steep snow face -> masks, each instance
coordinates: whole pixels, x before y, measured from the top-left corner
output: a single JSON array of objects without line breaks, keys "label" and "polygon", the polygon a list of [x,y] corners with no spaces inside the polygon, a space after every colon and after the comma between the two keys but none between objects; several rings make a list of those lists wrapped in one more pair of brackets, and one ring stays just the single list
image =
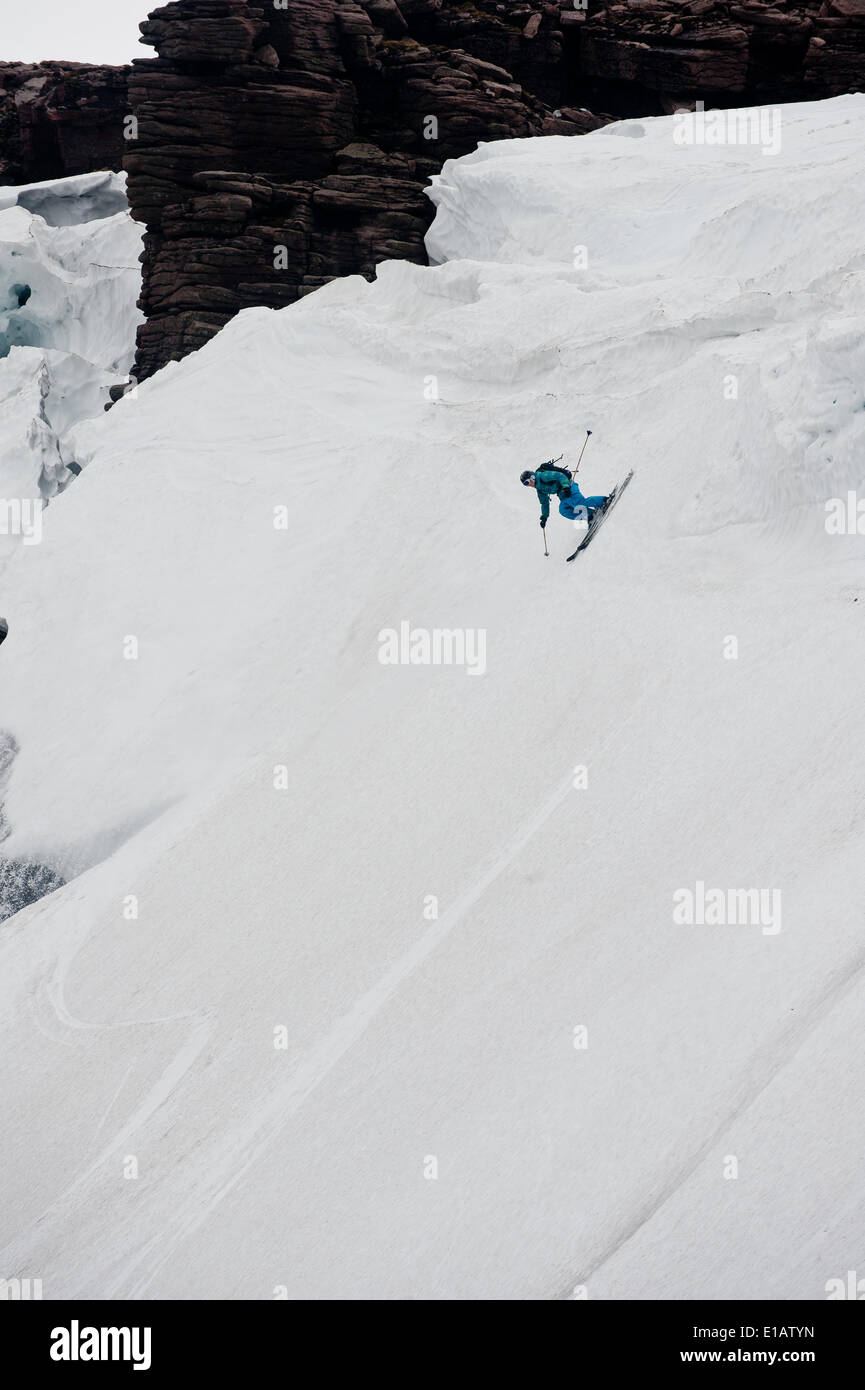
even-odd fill
[{"label": "steep snow face", "polygon": [[[282,312],[245,311],[205,348],[67,436],[84,473],[46,513],[43,544],[19,551],[3,576],[11,634],[3,648],[4,722],[20,751],[5,774],[9,858],[49,864],[70,883],[7,922],[0,937],[5,1098],[21,1120],[5,1143],[3,1268],[44,1280],[45,1296],[407,1297],[623,1298],[822,1298],[827,1280],[856,1265],[865,1200],[859,1112],[865,1062],[851,1041],[863,1003],[862,536],[827,532],[826,504],[865,487],[863,256],[857,248],[865,99],[783,109],[782,151],[676,146],[673,120],[632,122],[579,139],[500,143],[448,167],[435,187],[434,268],[386,263],[376,284],[349,278]],[[588,427],[595,431],[580,474],[590,492],[606,490],[633,465],[635,480],[590,551],[565,566],[580,532],[553,515],[544,559],[534,494],[518,485],[519,470],[563,452],[572,467]],[[446,630],[451,664],[426,662],[425,638]]]},{"label": "steep snow face", "polygon": [[[688,535],[754,519],[792,524],[798,508],[804,518],[837,490],[860,482],[865,345],[860,330],[865,301],[861,228],[856,217],[837,212],[837,190],[858,178],[857,134],[861,133],[861,97],[845,97],[821,107],[830,116],[818,136],[814,129],[814,106],[767,108],[760,124],[735,111],[724,124],[764,133],[764,143],[693,144],[701,127],[691,118],[620,122],[576,143],[558,138],[484,145],[461,161],[448,161],[429,192],[439,211],[427,239],[431,261],[477,259],[532,270],[551,300],[563,285],[562,304],[545,319],[529,314],[526,332],[546,335],[581,394],[622,392],[617,434],[632,439],[630,461],[639,464],[648,409],[637,378],[675,390],[681,363],[703,370],[698,417],[690,421],[683,409],[677,433],[687,441],[675,480],[673,526]],[[622,329],[640,343],[638,353],[622,353]],[[694,469],[692,427],[708,468]],[[707,140],[713,114],[707,113],[702,129]],[[562,319],[575,326],[562,335]],[[671,439],[672,467],[678,452]]]},{"label": "steep snow face", "polygon": [[[102,412],[110,386],[127,376],[133,360],[136,329],[142,317],[136,306],[140,280],[141,228],[126,211],[125,175],[99,173],[21,187],[0,188],[0,492],[4,503],[41,502],[54,496],[72,477],[65,464],[75,460],[64,451],[63,434],[74,423]],[[0,564],[15,545],[14,527],[0,537]]]}]

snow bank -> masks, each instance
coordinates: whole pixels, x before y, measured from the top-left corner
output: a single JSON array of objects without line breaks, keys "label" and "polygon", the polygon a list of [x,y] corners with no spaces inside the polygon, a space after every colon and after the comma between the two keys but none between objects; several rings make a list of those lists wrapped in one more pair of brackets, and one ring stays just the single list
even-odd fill
[{"label": "snow bank", "polygon": [[[691,533],[741,521],[779,519],[800,506],[808,512],[836,490],[865,482],[860,441],[865,344],[860,331],[865,299],[861,229],[850,205],[839,211],[837,190],[853,186],[860,176],[861,96],[846,96],[822,105],[818,131],[812,103],[773,108],[778,117],[776,152],[767,153],[767,144],[679,144],[692,130],[671,117],[616,124],[577,141],[559,137],[486,144],[462,160],[447,162],[429,191],[438,213],[426,240],[431,261],[488,260],[535,271],[539,294],[546,294],[550,318],[529,315],[529,325],[548,332],[581,394],[616,392],[622,399],[619,434],[632,430],[632,462],[637,463],[646,420],[646,389],[676,390],[683,362],[702,371],[698,443],[709,467],[695,471],[690,433],[680,425],[681,463],[666,471],[675,488],[658,499],[679,511],[680,528]],[[622,351],[622,327],[632,336],[634,351]]]},{"label": "snow bank", "polygon": [[[565,140],[502,143],[446,168],[435,189],[434,268],[386,263],[375,285],[352,277],[282,312],[245,311],[206,347],[67,437],[85,472],[46,514],[43,544],[18,551],[3,577],[12,633],[2,649],[5,724],[18,745],[5,795],[9,857],[49,864],[70,883],[7,922],[0,935],[3,1056],[19,1059],[3,1090],[18,1122],[5,1141],[2,1270],[44,1279],[45,1296],[160,1297],[567,1298],[584,1285],[591,1298],[822,1298],[826,1280],[856,1266],[865,1199],[858,1106],[865,1066],[851,1040],[862,1000],[862,537],[826,533],[825,500],[863,486],[863,297],[856,187],[863,177],[862,97],[785,109],[783,152],[677,149],[667,120]],[[562,452],[573,466],[587,427],[595,431],[581,474],[595,492],[636,468],[634,483],[594,547],[569,567],[577,530],[554,516],[544,560],[534,497],[517,485],[519,470]],[[381,636],[404,624],[485,637],[486,674],[471,680],[464,665],[382,665]],[[699,887],[782,895],[776,922],[680,923],[676,896]]]},{"label": "snow bank", "polygon": [[129,217],[125,199],[125,175],[100,173],[18,188],[0,188],[0,271],[5,302],[0,305],[0,357],[17,345],[47,347],[78,355],[98,366],[122,374],[128,372],[137,327],[142,317],[135,304],[139,283],[142,228]]},{"label": "snow bank", "polygon": [[[74,423],[102,412],[111,386],[128,375],[133,359],[137,326],[142,317],[136,306],[140,282],[141,227],[132,221],[126,207],[125,174],[98,173],[19,187],[0,187],[0,491],[4,500],[48,500],[72,477],[65,465],[75,459],[64,450],[62,435]],[[15,536],[0,535],[0,561],[14,547]]]}]

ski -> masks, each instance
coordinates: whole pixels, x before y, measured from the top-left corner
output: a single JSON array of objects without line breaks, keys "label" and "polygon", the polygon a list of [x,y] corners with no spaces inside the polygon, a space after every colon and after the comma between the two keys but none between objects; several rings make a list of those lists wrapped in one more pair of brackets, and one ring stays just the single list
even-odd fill
[{"label": "ski", "polygon": [[574,552],[566,558],[568,562],[573,561],[589,544],[625,490],[633,476],[633,470],[630,470],[624,480],[614,488],[604,509],[596,513],[589,525],[587,532],[580,544]]}]

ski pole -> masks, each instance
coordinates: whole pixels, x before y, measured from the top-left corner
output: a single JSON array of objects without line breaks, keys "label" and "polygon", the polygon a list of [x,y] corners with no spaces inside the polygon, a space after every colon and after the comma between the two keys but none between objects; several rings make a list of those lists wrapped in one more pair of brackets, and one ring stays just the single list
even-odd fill
[{"label": "ski pole", "polygon": [[[549,467],[554,465],[561,461],[564,456],[564,454],[554,459],[550,460],[549,463],[544,465],[544,467]],[[544,538],[545,556],[549,556],[545,531],[545,528],[542,533]]]},{"label": "ski pole", "polygon": [[545,551],[545,556],[549,555],[547,544],[545,528],[542,529],[542,533],[544,541]]},{"label": "ski pole", "polygon": [[575,475],[578,470],[586,447],[592,432],[591,430],[586,430],[586,439],[584,443],[576,466],[574,470]]}]

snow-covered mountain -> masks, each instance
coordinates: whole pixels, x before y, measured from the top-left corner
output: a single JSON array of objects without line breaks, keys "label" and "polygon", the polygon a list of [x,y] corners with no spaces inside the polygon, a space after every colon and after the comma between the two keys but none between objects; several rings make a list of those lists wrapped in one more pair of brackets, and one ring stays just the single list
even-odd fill
[{"label": "snow-covered mountain", "polygon": [[[284,311],[246,310],[202,350],[63,437],[83,473],[45,513],[42,544],[19,548],[3,574],[2,727],[6,732],[4,856],[69,880],[0,927],[4,1076],[1,1274],[43,1278],[45,1297],[294,1298],[823,1298],[826,1281],[865,1261],[859,1020],[864,1001],[865,802],[859,714],[865,614],[862,538],[829,524],[826,504],[865,487],[865,257],[856,195],[865,170],[865,97],[783,108],[779,145],[683,143],[679,118],[620,123],[586,137],[487,144],[434,180],[430,268],[387,262],[375,282],[341,280]],[[545,560],[535,495],[518,485],[519,470],[560,454],[574,467],[587,428],[594,432],[579,474],[589,492],[605,491],[633,466],[634,482],[590,551],[566,566],[579,532],[554,514]]]}]

